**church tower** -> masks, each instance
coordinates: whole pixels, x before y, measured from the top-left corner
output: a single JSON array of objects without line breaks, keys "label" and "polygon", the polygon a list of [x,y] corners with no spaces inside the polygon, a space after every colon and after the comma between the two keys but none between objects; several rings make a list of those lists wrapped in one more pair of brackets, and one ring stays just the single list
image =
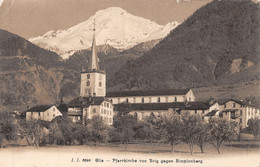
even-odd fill
[{"label": "church tower", "polygon": [[81,72],[81,81],[80,96],[83,97],[96,97],[94,96],[102,97],[106,96],[106,76],[105,71],[101,71],[99,67],[99,63],[98,61],[96,44],[95,37],[95,19],[94,22],[94,27],[93,32],[94,32],[93,36],[92,47],[91,49],[92,53],[88,66],[88,69]]}]

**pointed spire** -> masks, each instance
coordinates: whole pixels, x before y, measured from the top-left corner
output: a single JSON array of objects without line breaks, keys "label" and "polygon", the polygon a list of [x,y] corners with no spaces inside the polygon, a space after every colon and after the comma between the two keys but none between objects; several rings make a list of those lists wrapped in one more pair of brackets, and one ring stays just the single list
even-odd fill
[{"label": "pointed spire", "polygon": [[92,46],[91,50],[92,48],[92,53],[89,66],[88,69],[92,71],[96,71],[99,70],[99,67],[97,53],[96,45],[95,36],[95,18],[94,21],[93,36]]}]

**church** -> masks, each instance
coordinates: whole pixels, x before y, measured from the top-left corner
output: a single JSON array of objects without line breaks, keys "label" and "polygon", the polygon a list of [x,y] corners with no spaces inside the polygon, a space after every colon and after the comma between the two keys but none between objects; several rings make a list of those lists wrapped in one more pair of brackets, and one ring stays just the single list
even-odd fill
[{"label": "church", "polygon": [[100,70],[98,61],[96,44],[95,37],[95,26],[94,28],[94,32],[92,46],[92,53],[89,65],[87,70],[82,70],[81,75],[80,96],[74,99],[68,103],[68,112],[67,116],[74,122],[80,123],[84,123],[88,119],[92,119],[93,116],[99,116],[103,119],[105,124],[112,125],[113,123],[113,109],[114,107],[110,99],[106,98],[106,75],[105,71]]},{"label": "church", "polygon": [[[174,102],[184,102],[188,101],[191,102],[195,101],[195,96],[191,89],[164,90],[142,91],[134,91],[106,92],[106,75],[105,71],[100,70],[97,52],[95,37],[95,26],[94,31],[91,51],[92,53],[88,66],[88,70],[82,70],[81,75],[80,92],[80,96],[74,99],[68,103],[68,112],[67,116],[74,122],[80,123],[84,123],[88,119],[92,119],[93,116],[99,116],[103,119],[106,124],[111,125],[113,124],[113,117],[116,110],[118,104],[125,102],[130,104],[131,103],[134,107],[132,113],[137,113],[137,116],[146,112],[148,116],[152,111],[158,114],[162,112],[168,112]],[[142,120],[145,117],[141,117]]]}]

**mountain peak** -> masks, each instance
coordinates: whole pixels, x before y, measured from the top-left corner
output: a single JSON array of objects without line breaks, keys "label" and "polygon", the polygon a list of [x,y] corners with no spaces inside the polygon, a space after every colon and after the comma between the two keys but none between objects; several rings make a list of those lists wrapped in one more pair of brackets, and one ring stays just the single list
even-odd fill
[{"label": "mountain peak", "polygon": [[56,52],[64,58],[66,59],[76,51],[89,48],[92,42],[93,32],[94,18],[96,25],[96,41],[97,45],[103,45],[107,44],[117,49],[123,50],[134,46],[140,43],[156,39],[161,39],[165,37],[171,30],[175,28],[178,24],[177,22],[172,23],[165,26],[157,24],[157,23],[141,17],[132,15],[121,8],[117,7],[110,7],[103,10],[98,11],[92,16],[87,20],[72,27],[66,30],[50,31],[43,35],[35,38],[31,38],[30,41],[39,46]]}]

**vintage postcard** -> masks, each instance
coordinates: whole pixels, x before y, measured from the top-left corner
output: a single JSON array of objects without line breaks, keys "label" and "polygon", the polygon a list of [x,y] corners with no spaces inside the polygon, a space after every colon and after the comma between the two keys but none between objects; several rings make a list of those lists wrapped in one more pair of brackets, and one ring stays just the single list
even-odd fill
[{"label": "vintage postcard", "polygon": [[0,0],[0,165],[4,167],[42,167],[131,166],[222,167],[260,167],[260,64],[260,11],[259,0],[82,0]]}]

